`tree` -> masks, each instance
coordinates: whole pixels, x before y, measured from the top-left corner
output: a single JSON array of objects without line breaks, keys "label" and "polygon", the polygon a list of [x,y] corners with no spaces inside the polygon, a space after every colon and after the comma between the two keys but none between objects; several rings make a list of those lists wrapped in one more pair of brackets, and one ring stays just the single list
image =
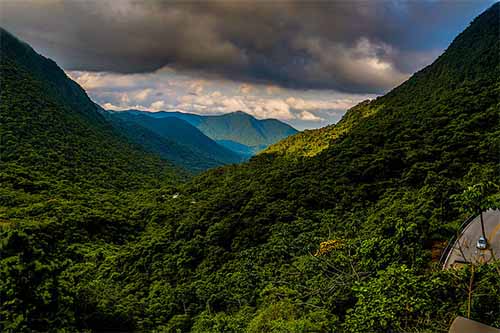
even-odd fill
[{"label": "tree", "polygon": [[486,182],[484,183],[479,183],[468,187],[460,194],[452,196],[460,206],[460,209],[464,212],[475,215],[479,215],[480,217],[482,235],[487,242],[484,225],[483,212],[489,209],[498,207],[498,205],[492,196],[487,195],[497,189],[498,189],[498,185],[492,182]]}]

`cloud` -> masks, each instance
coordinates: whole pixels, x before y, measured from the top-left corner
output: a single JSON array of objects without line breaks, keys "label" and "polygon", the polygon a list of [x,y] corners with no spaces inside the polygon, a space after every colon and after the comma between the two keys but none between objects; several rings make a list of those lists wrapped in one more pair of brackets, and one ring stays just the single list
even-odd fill
[{"label": "cloud", "polygon": [[284,101],[280,99],[263,99],[265,100],[260,100],[255,103],[253,108],[250,113],[260,118],[274,118],[284,120],[290,120],[298,118],[294,113],[292,113],[288,104]]},{"label": "cloud", "polygon": [[[241,82],[261,83],[288,88],[315,89],[329,89],[353,93],[380,93],[389,89],[432,60],[471,19],[490,4],[492,0],[460,1],[352,1],[309,2],[290,0],[274,2],[228,1],[193,2],[185,1],[138,1],[134,0],[70,1],[3,1],[0,14],[2,25],[34,45],[36,49],[53,58],[69,70],[123,73],[151,73],[163,68],[171,70],[195,70],[205,76],[212,75]],[[105,86],[104,78],[90,74],[85,85],[89,87]],[[201,94],[206,87],[198,85],[193,90],[193,94]],[[273,95],[273,88],[269,88],[269,94]],[[131,84],[124,80],[123,86]]]},{"label": "cloud", "polygon": [[290,97],[285,100],[288,105],[292,108],[300,110],[306,110],[329,109],[347,109],[352,107],[355,102],[351,99],[345,99],[323,100],[305,100],[301,98],[295,97]]},{"label": "cloud", "polygon": [[322,118],[315,115],[308,111],[302,111],[299,115],[299,119],[309,121],[319,121],[323,120]]},{"label": "cloud", "polygon": [[364,36],[355,42],[353,46],[349,48],[341,45],[337,45],[321,39],[311,39],[296,41],[301,48],[306,49],[308,53],[314,56],[316,61],[312,62],[304,67],[304,74],[315,79],[310,79],[318,84],[325,81],[337,82],[339,86],[343,86],[348,91],[362,92],[363,90],[372,91],[376,91],[379,89],[387,90],[401,83],[409,77],[409,74],[403,73],[396,69],[391,60],[397,57],[398,52],[392,47],[384,43],[373,43]]},{"label": "cloud", "polygon": [[272,95],[277,93],[281,90],[280,89],[278,86],[274,85],[268,85],[266,88],[266,92],[268,95]]},{"label": "cloud", "polygon": [[349,108],[363,100],[375,97],[375,95],[357,94],[347,94],[328,90],[301,90],[282,88],[271,85],[244,83],[221,79],[214,80],[200,79],[197,73],[187,74],[163,68],[155,72],[139,74],[123,74],[99,72],[88,72],[78,71],[68,72],[69,76],[85,87],[91,98],[107,109],[118,110],[136,109],[155,112],[162,110],[187,112],[201,114],[220,114],[238,111],[243,111],[253,115],[258,118],[274,118],[291,123],[298,127],[303,128],[319,127],[337,121],[342,114]]},{"label": "cloud", "polygon": [[154,101],[156,102],[151,103],[150,108],[151,111],[159,111],[163,110],[165,106],[165,102],[160,100],[158,101]]},{"label": "cloud", "polygon": [[253,89],[251,85],[247,84],[243,84],[239,86],[239,93],[243,94],[247,94],[251,93]]},{"label": "cloud", "polygon": [[250,96],[246,95],[225,96],[217,92],[207,95],[195,96],[191,95],[187,95],[179,97],[180,104],[175,105],[175,109],[177,109],[187,112],[214,114],[242,111],[260,118],[274,118],[282,120],[292,120],[296,119],[310,121],[322,121],[324,119],[312,113],[319,110],[344,110],[356,104],[359,100],[341,100],[337,101],[307,100],[292,97],[284,98],[269,97],[263,94]]},{"label": "cloud", "polygon": [[138,101],[142,101],[146,100],[153,91],[154,90],[150,88],[146,88],[148,89],[145,89],[135,92],[133,98]]},{"label": "cloud", "polygon": [[204,88],[204,86],[206,83],[206,81],[202,80],[195,80],[189,84],[189,89],[191,94],[198,95],[199,95],[203,92]]},{"label": "cloud", "polygon": [[109,103],[104,103],[101,105],[104,109],[109,110],[119,111],[130,110],[130,109],[146,111],[151,111],[151,109],[149,108],[147,108],[141,105],[130,105],[122,106],[113,104],[108,102]]},{"label": "cloud", "polygon": [[85,90],[92,90],[99,89],[103,92],[111,86],[113,89],[120,88],[125,90],[130,89],[136,89],[142,87],[144,83],[148,78],[143,75],[123,75],[114,73],[100,72],[72,71],[66,72],[70,78],[78,82]]}]

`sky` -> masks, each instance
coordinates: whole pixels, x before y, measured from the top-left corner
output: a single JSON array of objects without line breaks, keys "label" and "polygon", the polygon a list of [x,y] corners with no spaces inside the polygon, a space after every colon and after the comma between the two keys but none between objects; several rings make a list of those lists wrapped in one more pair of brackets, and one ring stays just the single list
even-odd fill
[{"label": "sky", "polygon": [[406,80],[413,73],[431,63],[443,52],[457,34],[466,28],[473,18],[493,4],[493,0],[428,0],[398,1],[394,0],[330,1],[259,0],[203,1],[71,0],[67,1],[51,0],[0,0],[0,25],[31,45],[40,53],[54,60],[87,91],[91,98],[105,108],[114,110],[135,109],[152,111],[171,110],[204,114],[218,114],[242,110],[259,118],[277,118],[299,129],[316,128],[337,122],[347,109],[362,101],[385,93]]}]

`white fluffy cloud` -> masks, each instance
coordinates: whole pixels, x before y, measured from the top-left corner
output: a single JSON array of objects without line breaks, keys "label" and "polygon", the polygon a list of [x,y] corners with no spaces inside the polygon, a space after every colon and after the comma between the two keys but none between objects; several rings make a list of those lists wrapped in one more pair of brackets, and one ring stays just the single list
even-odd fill
[{"label": "white fluffy cloud", "polygon": [[360,101],[374,96],[341,93],[333,91],[313,90],[295,90],[283,88],[272,85],[263,85],[235,82],[219,78],[207,79],[201,79],[194,74],[179,73],[166,67],[154,73],[140,74],[124,74],[79,72],[69,72],[68,75],[84,87],[93,99],[107,109],[117,110],[136,109],[156,112],[163,110],[190,112],[201,114],[221,114],[230,112],[241,111],[248,113],[258,118],[274,118],[288,122],[299,128],[309,128],[322,126],[337,121],[343,112]]},{"label": "white fluffy cloud", "polygon": [[315,115],[308,111],[303,111],[299,114],[299,118],[303,120],[310,121],[319,121],[323,120],[323,119]]},{"label": "white fluffy cloud", "polygon": [[331,100],[305,100],[301,98],[295,97],[290,97],[286,99],[286,103],[292,108],[300,110],[307,110],[330,109],[347,109],[353,106],[353,99],[338,99],[330,101]]},{"label": "white fluffy cloud", "polygon": [[138,105],[122,106],[117,105],[107,102],[109,103],[104,103],[101,105],[104,109],[108,110],[121,111],[132,109],[137,110],[147,111],[151,111],[151,109],[142,105]]},{"label": "white fluffy cloud", "polygon": [[98,89],[104,90],[112,87],[113,89],[120,88],[124,89],[136,87],[138,84],[138,79],[144,75],[125,75],[102,72],[94,72],[74,71],[72,72],[68,72],[68,74],[72,79],[77,81],[84,89],[92,91]]},{"label": "white fluffy cloud", "polygon": [[149,95],[153,92],[153,89],[149,88],[145,89],[135,92],[133,96],[134,99],[139,101],[143,101],[147,99]]},{"label": "white fluffy cloud", "polygon": [[151,111],[160,111],[164,109],[165,107],[165,102],[161,100],[151,103],[150,107]]},{"label": "white fluffy cloud", "polygon": [[274,118],[282,120],[302,120],[314,122],[325,120],[311,112],[318,110],[335,109],[346,109],[354,104],[352,102],[344,101],[334,102],[307,100],[291,97],[282,99],[276,98],[266,98],[251,96],[243,96],[239,95],[230,97],[223,96],[218,93],[216,94],[198,96],[186,95],[181,97],[182,104],[177,105],[179,109],[194,111],[200,113],[225,113],[239,111],[246,112],[260,118]]}]

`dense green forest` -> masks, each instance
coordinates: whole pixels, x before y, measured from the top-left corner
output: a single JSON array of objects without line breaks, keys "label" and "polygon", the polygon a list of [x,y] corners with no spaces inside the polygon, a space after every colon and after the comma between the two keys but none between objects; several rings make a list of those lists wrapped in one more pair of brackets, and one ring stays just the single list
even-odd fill
[{"label": "dense green forest", "polygon": [[87,96],[54,65],[3,31],[1,38],[1,120],[0,259],[0,323],[2,331],[57,330],[80,331],[249,332],[445,332],[455,316],[464,315],[500,328],[500,263],[443,271],[431,253],[457,232],[460,224],[470,213],[458,195],[472,185],[481,184],[481,196],[500,203],[500,52],[500,4],[496,4],[472,22],[435,62],[386,95],[352,108],[338,125],[297,134],[242,164],[216,168],[190,179],[168,163],[140,151],[123,140],[96,111],[80,107],[89,104]]}]

